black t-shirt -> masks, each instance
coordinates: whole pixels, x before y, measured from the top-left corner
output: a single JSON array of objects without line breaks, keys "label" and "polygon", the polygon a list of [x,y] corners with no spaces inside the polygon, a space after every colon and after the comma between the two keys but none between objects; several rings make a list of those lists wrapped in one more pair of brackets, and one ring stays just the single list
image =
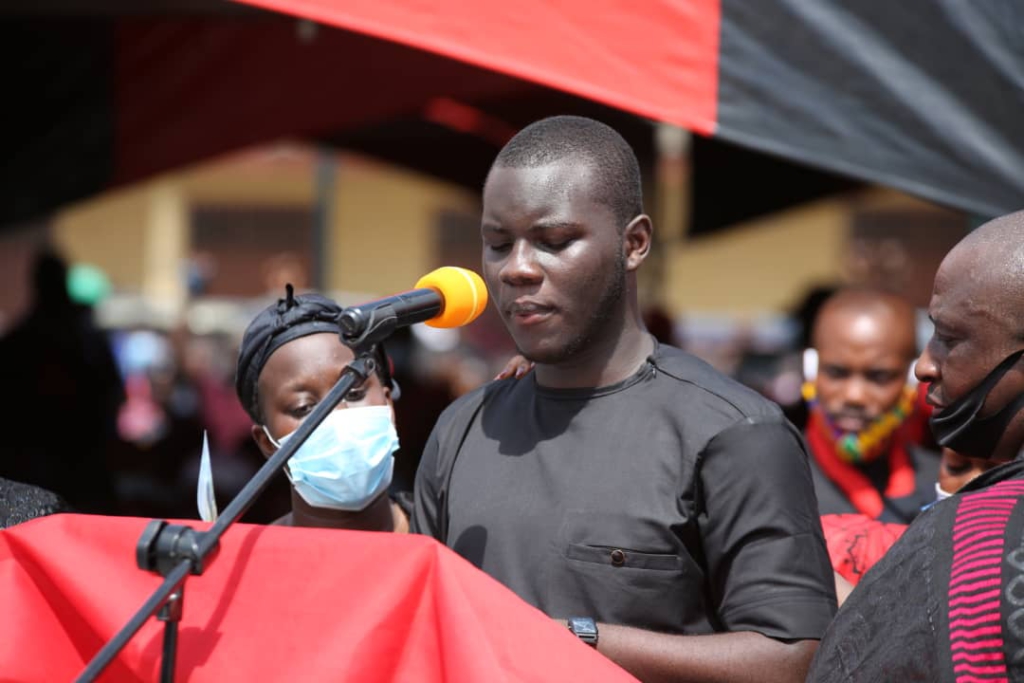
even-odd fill
[{"label": "black t-shirt", "polygon": [[454,403],[441,417],[429,441],[417,476],[412,529],[440,540],[552,617],[589,616],[601,621],[673,633],[702,633],[749,630],[778,638],[820,638],[835,610],[834,586],[802,439],[775,405],[676,348],[661,346],[633,377],[612,386],[588,390],[554,390],[538,386],[532,373],[523,379],[494,382]]},{"label": "black t-shirt", "polygon": [[863,578],[835,618],[819,648],[807,680],[814,683],[896,681],[1024,681],[1024,499],[1024,462],[1015,461],[984,473],[951,498],[931,506],[918,517],[885,556]]}]

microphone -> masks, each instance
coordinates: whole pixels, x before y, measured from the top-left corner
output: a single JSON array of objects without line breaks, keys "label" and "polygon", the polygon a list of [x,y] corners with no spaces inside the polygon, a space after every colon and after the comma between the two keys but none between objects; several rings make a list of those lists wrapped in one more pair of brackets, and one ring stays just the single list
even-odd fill
[{"label": "microphone", "polygon": [[338,322],[343,340],[347,345],[373,343],[383,340],[398,328],[422,322],[434,327],[445,328],[460,327],[473,321],[482,313],[487,303],[487,290],[482,278],[471,270],[449,266],[437,269],[420,278],[414,289],[375,301],[346,308],[339,314]]}]

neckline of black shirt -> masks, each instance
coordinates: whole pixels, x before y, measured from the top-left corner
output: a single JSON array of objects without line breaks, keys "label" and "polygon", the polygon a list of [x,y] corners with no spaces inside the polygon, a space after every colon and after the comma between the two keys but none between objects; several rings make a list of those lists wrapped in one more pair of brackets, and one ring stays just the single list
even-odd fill
[{"label": "neckline of black shirt", "polygon": [[656,372],[657,359],[660,354],[660,346],[657,340],[651,336],[654,346],[653,351],[645,360],[634,374],[616,383],[599,387],[554,388],[541,385],[537,381],[535,372],[530,372],[530,378],[538,395],[555,400],[575,400],[595,398],[618,393],[654,376]]}]

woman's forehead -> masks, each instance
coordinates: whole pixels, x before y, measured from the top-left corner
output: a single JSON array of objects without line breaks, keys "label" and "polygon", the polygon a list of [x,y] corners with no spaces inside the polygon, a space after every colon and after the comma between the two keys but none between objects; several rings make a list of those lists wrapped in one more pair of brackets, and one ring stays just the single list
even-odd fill
[{"label": "woman's forehead", "polygon": [[335,379],[343,366],[350,362],[354,357],[352,351],[342,344],[337,335],[330,333],[318,333],[298,338],[283,345],[272,353],[260,374],[260,383],[265,385],[265,379],[277,384],[299,376],[324,373],[332,371]]}]

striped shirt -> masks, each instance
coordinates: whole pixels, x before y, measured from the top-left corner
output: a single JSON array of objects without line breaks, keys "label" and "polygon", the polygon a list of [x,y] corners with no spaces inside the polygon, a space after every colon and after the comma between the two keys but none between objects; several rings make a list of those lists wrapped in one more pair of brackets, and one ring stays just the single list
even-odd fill
[{"label": "striped shirt", "polygon": [[1024,680],[1024,461],[1015,461],[986,472],[962,490],[960,494],[925,510],[875,567],[867,573],[837,615],[821,643],[807,680],[813,682],[844,682],[917,681],[963,683]]}]

